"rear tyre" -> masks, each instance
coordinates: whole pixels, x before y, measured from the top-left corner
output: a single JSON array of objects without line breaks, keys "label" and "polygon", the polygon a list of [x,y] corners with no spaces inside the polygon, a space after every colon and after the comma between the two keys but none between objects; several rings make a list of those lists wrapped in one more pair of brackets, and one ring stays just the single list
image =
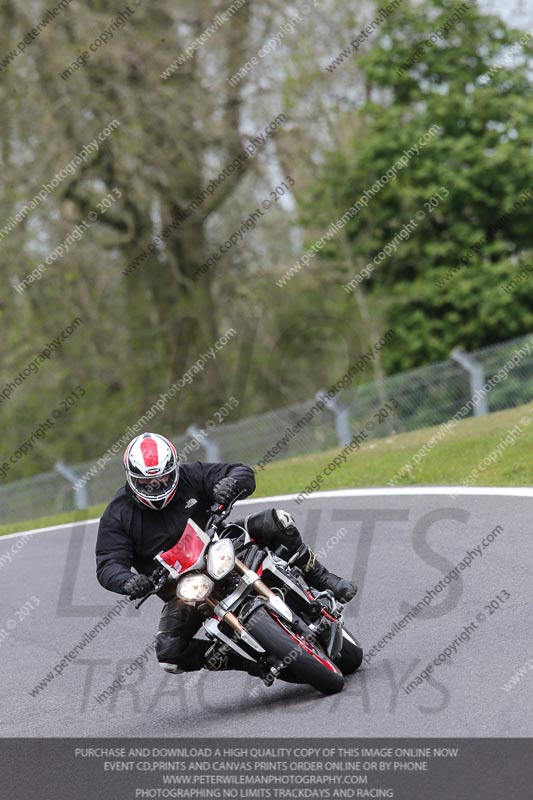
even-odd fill
[{"label": "rear tyre", "polygon": [[334,660],[335,665],[339,668],[344,676],[352,674],[358,670],[363,660],[363,650],[358,641],[347,631],[343,629],[343,643],[340,651],[338,655]]},{"label": "rear tyre", "polygon": [[281,671],[280,678],[286,670],[289,682],[292,676],[300,682],[309,684],[324,694],[333,694],[341,691],[344,685],[344,678],[339,668],[316,646],[306,641],[303,637],[291,630],[283,620],[273,614],[272,617],[264,608],[260,608],[249,617],[246,626],[247,630],[262,646],[266,651],[280,661],[285,661],[286,667]]}]

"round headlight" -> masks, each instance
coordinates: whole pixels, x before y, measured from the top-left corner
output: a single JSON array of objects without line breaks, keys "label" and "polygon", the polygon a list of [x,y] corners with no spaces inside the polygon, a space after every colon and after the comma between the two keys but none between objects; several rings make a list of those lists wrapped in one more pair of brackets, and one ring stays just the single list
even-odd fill
[{"label": "round headlight", "polygon": [[184,576],[179,582],[176,588],[176,592],[177,596],[186,601],[200,601],[209,596],[214,586],[213,581],[206,575],[199,573]]},{"label": "round headlight", "polygon": [[212,577],[218,580],[226,575],[234,568],[235,562],[235,552],[233,544],[230,539],[222,539],[210,545],[208,552],[207,559],[207,570]]}]

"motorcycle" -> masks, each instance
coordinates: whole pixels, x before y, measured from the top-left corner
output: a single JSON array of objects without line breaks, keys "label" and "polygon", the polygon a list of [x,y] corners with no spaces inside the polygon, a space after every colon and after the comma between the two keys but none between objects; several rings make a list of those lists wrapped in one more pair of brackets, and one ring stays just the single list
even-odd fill
[{"label": "motorcycle", "polygon": [[178,542],[170,549],[155,556],[158,565],[150,577],[153,588],[135,607],[174,582],[176,596],[197,608],[206,618],[203,627],[212,644],[206,654],[206,661],[222,659],[230,650],[245,659],[260,664],[263,682],[268,686],[280,677],[292,682],[309,684],[324,694],[333,694],[342,690],[346,676],[355,672],[363,661],[363,651],[358,641],[345,629],[342,608],[330,590],[318,591],[307,584],[300,569],[287,563],[283,555],[289,555],[284,545],[272,550],[255,545],[244,528],[226,521],[237,498],[229,506],[212,505],[205,531],[190,518]]}]

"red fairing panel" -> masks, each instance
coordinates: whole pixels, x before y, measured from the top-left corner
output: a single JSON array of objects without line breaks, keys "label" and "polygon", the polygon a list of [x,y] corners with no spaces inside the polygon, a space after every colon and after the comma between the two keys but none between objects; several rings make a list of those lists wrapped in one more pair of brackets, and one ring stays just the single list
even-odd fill
[{"label": "red fairing panel", "polygon": [[190,518],[178,542],[171,549],[157,555],[155,559],[161,563],[170,573],[173,579],[195,567],[201,568],[204,564],[204,560],[203,555],[210,540],[209,536]]}]

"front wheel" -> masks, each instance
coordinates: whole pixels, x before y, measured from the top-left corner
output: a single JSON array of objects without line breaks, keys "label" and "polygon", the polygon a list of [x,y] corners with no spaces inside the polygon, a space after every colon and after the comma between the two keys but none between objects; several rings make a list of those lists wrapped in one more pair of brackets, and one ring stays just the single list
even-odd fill
[{"label": "front wheel", "polygon": [[334,662],[341,671],[343,675],[348,675],[352,674],[359,669],[363,660],[363,650],[358,641],[347,631],[343,629],[343,640],[341,649]]},{"label": "front wheel", "polygon": [[302,636],[289,628],[288,624],[276,615],[268,613],[264,608],[260,608],[249,617],[246,627],[249,632],[262,646],[266,651],[284,664],[283,673],[287,669],[288,676],[293,675],[300,680],[312,686],[324,694],[333,694],[341,691],[344,685],[344,678],[339,668],[315,645],[309,642]]}]

